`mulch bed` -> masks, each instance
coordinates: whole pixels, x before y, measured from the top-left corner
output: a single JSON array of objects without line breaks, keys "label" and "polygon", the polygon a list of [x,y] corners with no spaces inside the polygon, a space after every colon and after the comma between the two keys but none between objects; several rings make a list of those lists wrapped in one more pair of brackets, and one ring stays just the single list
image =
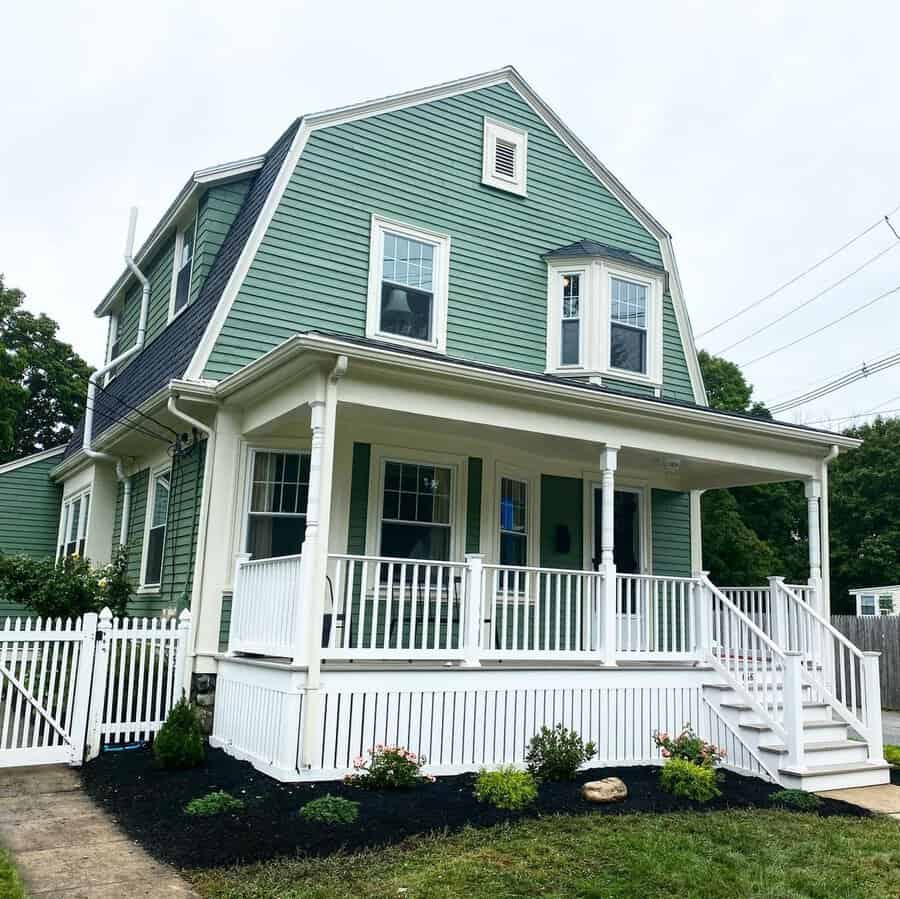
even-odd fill
[{"label": "mulch bed", "polygon": [[[562,813],[615,814],[639,812],[700,811],[772,807],[768,798],[778,787],[761,780],[724,772],[721,798],[701,806],[658,790],[658,767],[596,768],[580,772],[576,782],[541,784],[538,803],[527,812],[506,812],[478,802],[472,796],[473,774],[439,777],[436,783],[401,792],[371,791],[334,782],[282,784],[256,771],[250,764],[233,759],[220,750],[209,750],[203,766],[185,771],[165,771],[156,767],[149,749],[105,753],[81,769],[84,788],[93,799],[109,811],[126,833],[154,856],[182,868],[207,868],[260,861],[280,856],[326,855],[342,849],[350,851],[400,842],[410,836],[432,831],[456,830],[466,825],[483,827],[524,818]],[[351,825],[324,825],[305,821],[297,812],[304,803],[329,793],[360,802],[359,819]],[[182,811],[188,800],[220,789],[246,801],[243,811],[207,817],[189,816]],[[609,805],[591,805],[580,797],[580,783],[608,776],[620,776],[629,789],[626,801]],[[824,799],[819,815],[868,816],[860,807]]]}]

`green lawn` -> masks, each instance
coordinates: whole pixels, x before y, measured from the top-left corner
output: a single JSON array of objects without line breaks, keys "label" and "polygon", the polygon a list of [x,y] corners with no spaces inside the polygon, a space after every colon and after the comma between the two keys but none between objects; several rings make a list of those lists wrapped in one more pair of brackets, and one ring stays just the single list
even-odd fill
[{"label": "green lawn", "polygon": [[890,819],[827,818],[781,811],[753,811],[688,814],[554,817],[486,830],[470,829],[454,835],[421,838],[399,847],[357,855],[342,855],[318,860],[278,861],[242,868],[188,874],[201,896],[233,899],[369,897],[409,899],[555,897],[574,899],[724,897],[813,897],[846,899],[900,896],[900,824]]},{"label": "green lawn", "polygon": [[4,899],[25,899],[26,894],[16,871],[12,864],[9,854],[6,850],[0,848],[0,896]]}]

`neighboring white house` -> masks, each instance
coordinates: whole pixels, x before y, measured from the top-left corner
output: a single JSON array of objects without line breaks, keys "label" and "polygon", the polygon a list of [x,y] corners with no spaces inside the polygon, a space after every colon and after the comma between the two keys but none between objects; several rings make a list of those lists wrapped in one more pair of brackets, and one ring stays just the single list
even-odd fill
[{"label": "neighboring white house", "polygon": [[891,615],[900,615],[900,584],[891,586],[858,588],[848,591],[855,600],[857,616]]}]

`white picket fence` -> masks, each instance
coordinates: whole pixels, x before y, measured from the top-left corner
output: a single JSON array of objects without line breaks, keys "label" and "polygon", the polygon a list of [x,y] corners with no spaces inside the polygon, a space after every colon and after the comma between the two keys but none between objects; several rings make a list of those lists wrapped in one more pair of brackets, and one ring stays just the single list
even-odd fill
[{"label": "white picket fence", "polygon": [[57,763],[80,764],[85,757],[93,759],[104,745],[145,740],[158,730],[172,706],[187,688],[185,663],[192,625],[187,611],[178,619],[117,619],[106,609],[99,616],[92,612],[76,620],[7,619],[0,624],[0,767]]}]

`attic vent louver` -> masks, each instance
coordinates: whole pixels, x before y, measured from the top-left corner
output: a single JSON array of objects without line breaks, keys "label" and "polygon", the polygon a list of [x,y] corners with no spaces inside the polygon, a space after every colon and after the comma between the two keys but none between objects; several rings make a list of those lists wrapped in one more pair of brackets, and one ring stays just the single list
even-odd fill
[{"label": "attic vent louver", "polygon": [[526,196],[527,160],[527,132],[522,129],[484,117],[482,184],[522,196]]},{"label": "attic vent louver", "polygon": [[501,176],[512,179],[515,179],[516,163],[516,145],[507,141],[498,138],[496,141],[495,156],[495,173]]}]

